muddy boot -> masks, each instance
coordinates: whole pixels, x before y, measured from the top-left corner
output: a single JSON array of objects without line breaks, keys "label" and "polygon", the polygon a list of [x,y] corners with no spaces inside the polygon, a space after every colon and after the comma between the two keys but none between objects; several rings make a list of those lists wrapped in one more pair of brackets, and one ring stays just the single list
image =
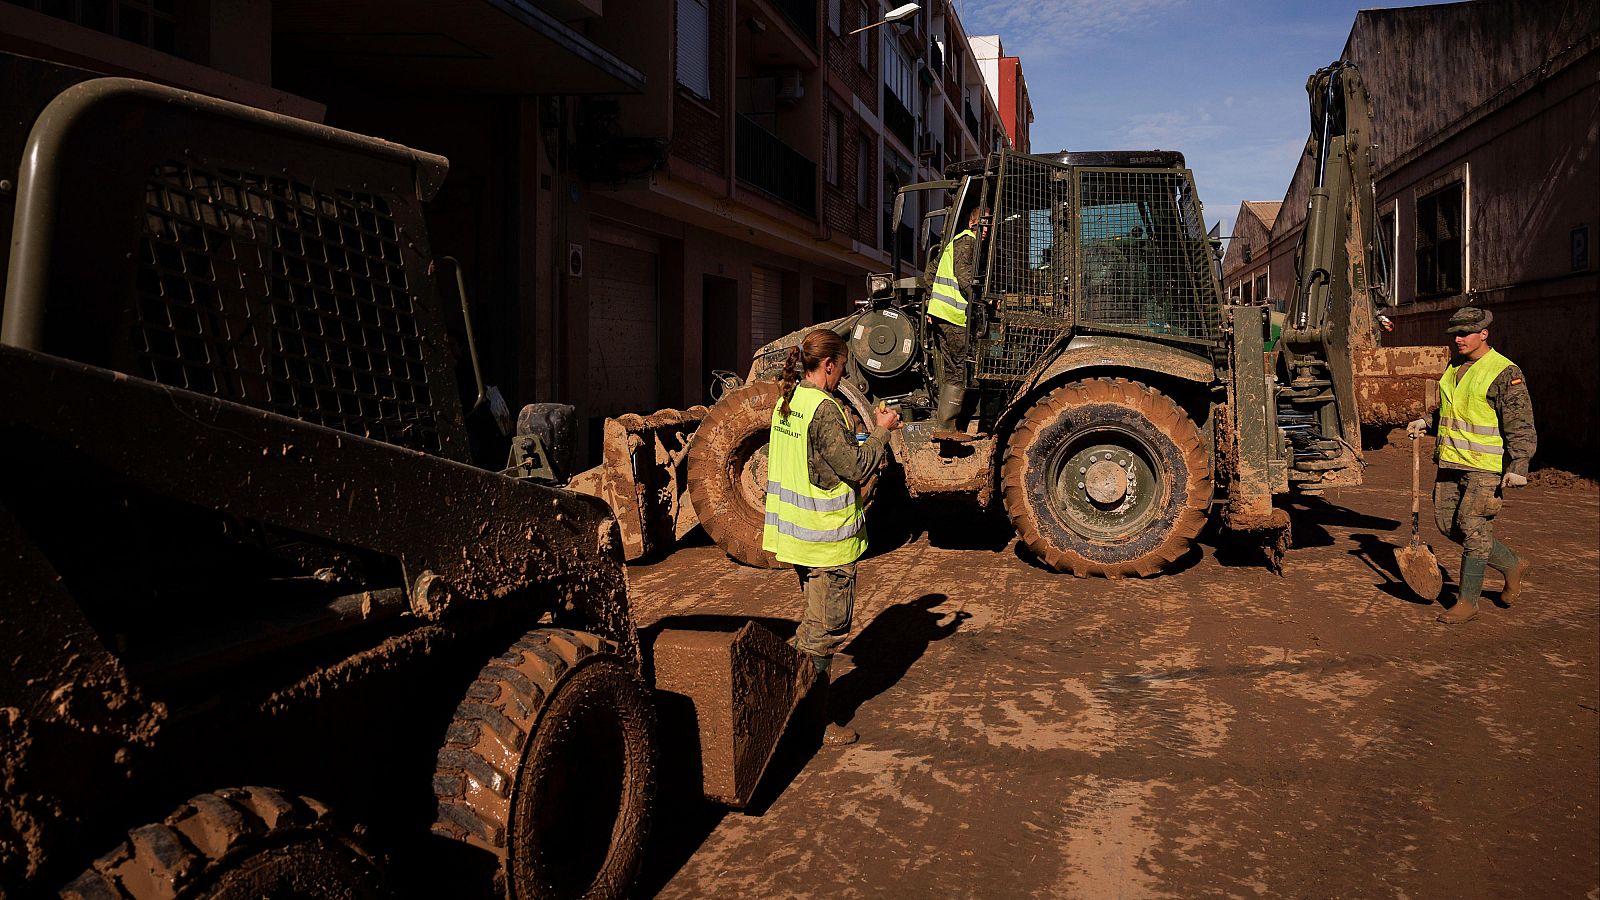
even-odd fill
[{"label": "muddy boot", "polygon": [[859,735],[856,731],[833,721],[830,706],[830,692],[831,678],[829,672],[831,667],[832,657],[815,657],[811,658],[816,670],[817,676],[815,701],[822,714],[825,725],[823,735],[823,745],[836,747],[849,745],[859,741]]},{"label": "muddy boot", "polygon": [[941,385],[935,415],[932,421],[931,437],[935,440],[962,442],[968,442],[973,439],[963,431],[958,430],[957,423],[966,391],[965,387],[960,385]]},{"label": "muddy boot", "polygon": [[1523,580],[1532,568],[1532,564],[1528,559],[1519,557],[1505,545],[1496,540],[1492,546],[1488,559],[1488,565],[1494,568],[1502,574],[1505,582],[1500,598],[1501,602],[1508,606],[1520,597]]},{"label": "muddy boot", "polygon": [[1482,557],[1463,557],[1460,583],[1457,600],[1451,608],[1437,617],[1437,621],[1446,624],[1463,624],[1478,617],[1478,607],[1487,560]]}]

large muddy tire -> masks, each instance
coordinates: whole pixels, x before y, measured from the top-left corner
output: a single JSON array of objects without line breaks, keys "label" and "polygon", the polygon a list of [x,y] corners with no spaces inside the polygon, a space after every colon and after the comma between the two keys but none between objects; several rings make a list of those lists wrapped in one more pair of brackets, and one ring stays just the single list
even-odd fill
[{"label": "large muddy tire", "polygon": [[255,900],[262,897],[324,898],[340,900],[383,896],[380,867],[353,837],[333,825],[326,809],[316,802],[260,787],[245,787],[198,795],[160,822],[133,830],[121,846],[102,857],[61,891],[61,897],[88,900],[154,900],[158,898],[205,898],[209,900]]},{"label": "large muddy tire", "polygon": [[434,833],[486,850],[496,860],[496,893],[509,898],[624,897],[640,865],[655,793],[655,741],[652,709],[646,688],[610,642],[585,633],[559,629],[533,630],[482,670],[458,708],[439,754],[434,786],[439,808]]},{"label": "large muddy tire", "polygon": [[696,431],[687,459],[688,487],[698,521],[715,543],[733,559],[750,567],[783,568],[772,553],[762,548],[767,476],[767,447],[773,412],[782,397],[780,385],[773,382],[752,382],[730,392],[712,407]]},{"label": "large muddy tire", "polygon": [[1125,379],[1090,379],[1056,389],[1026,413],[1009,440],[1002,471],[1004,506],[1024,545],[1049,567],[1080,576],[1151,576],[1174,563],[1188,551],[1204,525],[1214,491],[1209,459],[1198,428],[1179,406],[1159,391]]}]

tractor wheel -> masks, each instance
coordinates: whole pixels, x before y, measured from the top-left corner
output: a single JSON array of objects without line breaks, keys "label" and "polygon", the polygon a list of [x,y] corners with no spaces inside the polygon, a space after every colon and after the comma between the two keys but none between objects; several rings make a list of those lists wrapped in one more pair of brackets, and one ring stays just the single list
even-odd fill
[{"label": "tractor wheel", "polygon": [[209,900],[254,900],[261,897],[360,898],[384,896],[380,866],[350,835],[333,826],[326,809],[314,801],[260,787],[243,787],[195,796],[162,822],[132,830],[123,845],[105,855],[61,891],[62,898],[121,900],[154,900],[158,898],[205,898]]},{"label": "tractor wheel", "polygon": [[609,641],[581,632],[550,628],[533,630],[483,669],[459,705],[440,751],[433,785],[439,808],[433,833],[478,847],[496,858],[496,893],[507,898],[583,897],[611,898],[625,896],[641,862],[655,791],[655,745],[653,712],[645,687]]},{"label": "tractor wheel", "polygon": [[1100,378],[1072,384],[1054,390],[1024,415],[1008,442],[1002,472],[1004,506],[1022,541],[1048,567],[1080,576],[1151,576],[1172,564],[1187,552],[1205,523],[1214,490],[1208,456],[1197,426],[1175,402],[1156,390],[1128,380]]},{"label": "tractor wheel", "polygon": [[772,553],[762,548],[767,477],[767,447],[773,412],[781,398],[781,386],[773,382],[751,382],[727,393],[708,413],[696,431],[687,459],[688,487],[698,520],[712,540],[738,563],[761,568],[783,568]]}]

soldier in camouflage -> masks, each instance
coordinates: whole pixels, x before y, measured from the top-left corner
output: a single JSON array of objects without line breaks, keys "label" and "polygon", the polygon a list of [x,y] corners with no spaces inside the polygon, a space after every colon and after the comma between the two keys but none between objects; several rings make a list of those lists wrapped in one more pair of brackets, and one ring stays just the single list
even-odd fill
[{"label": "soldier in camouflage", "polygon": [[[881,406],[874,414],[874,429],[864,442],[857,445],[856,432],[832,397],[844,375],[849,347],[836,333],[818,328],[790,351],[783,368],[781,413],[787,418],[791,402],[813,409],[803,435],[807,484],[779,483],[776,494],[833,493],[844,484],[860,495],[865,482],[883,460],[890,431],[902,427],[898,412]],[[828,711],[827,695],[833,654],[846,640],[852,625],[858,555],[865,549],[865,535],[852,532],[851,538],[830,541],[823,537],[811,538],[818,557],[787,555],[780,544],[766,547],[794,565],[805,604],[792,644],[810,659],[819,677],[820,707]],[[780,443],[775,433],[769,448],[769,532],[783,528],[781,512],[777,524],[772,523],[773,507],[774,481],[782,471],[793,471],[776,456],[796,446],[793,439]],[[830,745],[850,744],[859,737],[853,730],[830,720],[823,739]],[[819,392],[829,399],[801,404],[796,399],[798,392]],[[809,559],[809,564],[799,563],[796,558]]]},{"label": "soldier in camouflage", "polygon": [[[1434,491],[1435,520],[1441,532],[1464,547],[1457,603],[1437,618],[1444,624],[1462,624],[1477,617],[1485,568],[1495,568],[1506,580],[1500,599],[1508,604],[1517,599],[1531,564],[1494,537],[1493,520],[1502,507],[1504,489],[1526,486],[1530,461],[1536,450],[1537,440],[1530,396],[1521,369],[1487,345],[1492,312],[1468,306],[1454,312],[1447,327],[1456,351],[1441,383],[1441,407],[1434,420],[1439,439],[1434,454],[1438,467]],[[1419,419],[1408,424],[1408,433],[1414,440],[1428,430],[1428,420]]]}]

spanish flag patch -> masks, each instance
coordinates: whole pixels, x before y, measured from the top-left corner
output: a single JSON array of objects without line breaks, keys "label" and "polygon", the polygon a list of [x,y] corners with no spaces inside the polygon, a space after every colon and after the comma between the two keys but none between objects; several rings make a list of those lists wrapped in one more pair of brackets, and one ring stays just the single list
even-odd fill
[{"label": "spanish flag patch", "polygon": [[1523,378],[1515,378],[1509,383],[1512,385],[1517,385],[1523,383]]}]

